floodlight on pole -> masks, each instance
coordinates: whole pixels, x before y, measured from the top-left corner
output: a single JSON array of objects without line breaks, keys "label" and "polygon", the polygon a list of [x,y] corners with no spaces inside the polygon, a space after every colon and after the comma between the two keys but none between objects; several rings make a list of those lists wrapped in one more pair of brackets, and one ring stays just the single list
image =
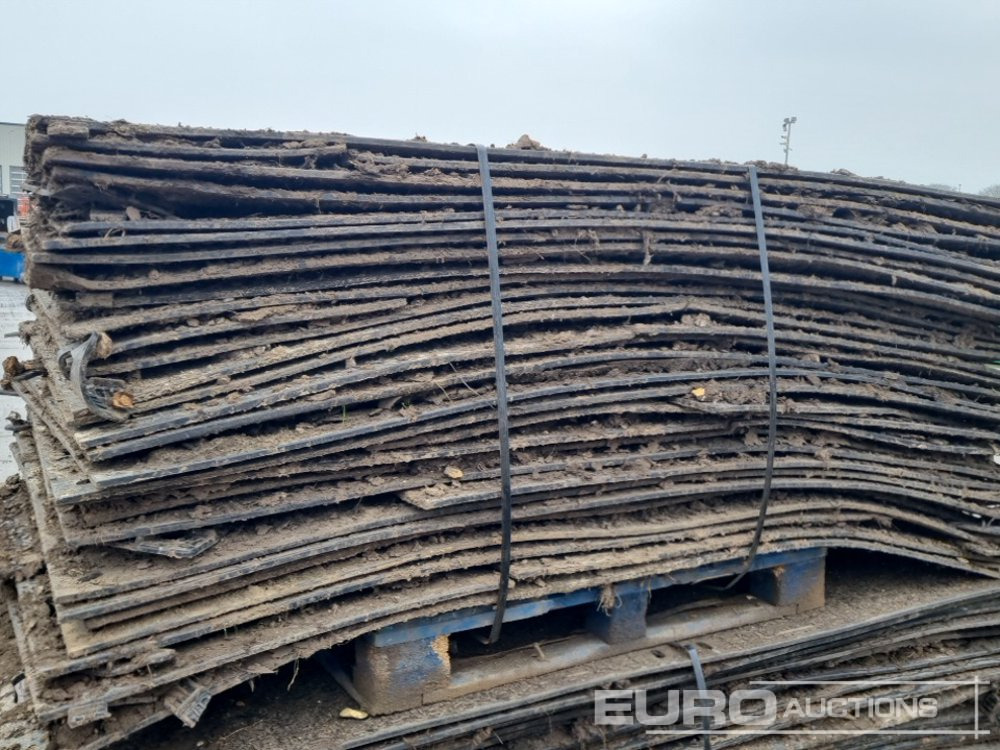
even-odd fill
[{"label": "floodlight on pole", "polygon": [[793,116],[784,118],[782,126],[783,135],[780,144],[784,150],[784,164],[787,168],[789,160],[791,128],[797,121],[797,117]]}]

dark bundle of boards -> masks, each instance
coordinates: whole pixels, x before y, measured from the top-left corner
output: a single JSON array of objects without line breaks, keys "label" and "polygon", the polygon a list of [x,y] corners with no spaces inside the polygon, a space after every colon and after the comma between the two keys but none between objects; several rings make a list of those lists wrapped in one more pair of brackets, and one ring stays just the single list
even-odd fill
[{"label": "dark bundle of boards", "polygon": [[[724,629],[698,636],[695,640],[708,686],[731,696],[735,690],[768,689],[776,694],[778,718],[765,728],[713,722],[710,746],[768,750],[791,747],[821,749],[995,747],[998,717],[995,692],[1000,673],[999,584],[943,571],[848,568],[850,575],[831,576],[826,607],[779,620]],[[337,709],[351,704],[350,697],[329,686],[323,674],[302,677],[289,695],[287,674],[257,685],[255,721],[233,738],[231,721],[216,721],[213,730],[146,732],[122,750],[171,750],[179,741],[200,742],[219,750],[248,747],[273,748],[276,729],[291,746],[321,736],[335,750],[465,750],[469,748],[506,748],[510,750],[625,750],[703,748],[703,741],[688,727],[640,723],[602,724],[595,715],[595,691],[612,687],[644,691],[649,715],[668,714],[672,691],[694,690],[695,680],[690,656],[682,644],[640,649],[453,700],[363,722],[338,722]],[[920,717],[902,710],[871,717],[865,706],[900,698],[909,705],[922,698],[933,700],[934,711]],[[821,700],[842,700],[861,716],[823,715]],[[329,710],[316,711],[317,695]]]},{"label": "dark bundle of boards", "polygon": [[[475,147],[325,134],[199,130],[37,116],[29,123],[26,156],[33,206],[24,232],[33,321],[23,327],[35,359],[5,362],[6,382],[27,401],[28,420],[13,420],[23,481],[19,490],[46,570],[18,585],[13,609],[54,613],[20,635],[39,716],[74,726],[69,743],[100,721],[117,737],[143,722],[113,726],[118,715],[159,716],[177,685],[228,686],[264,670],[397,621],[495,603],[500,579],[500,477],[494,337],[480,170]],[[512,466],[512,600],[531,598],[743,557],[753,540],[768,460],[769,362],[755,215],[746,166],[504,148],[488,150],[499,248]],[[877,550],[1000,578],[1000,542],[995,532],[1000,410],[1000,202],[900,184],[757,165],[775,314],[778,429],[762,552],[825,546]]]}]

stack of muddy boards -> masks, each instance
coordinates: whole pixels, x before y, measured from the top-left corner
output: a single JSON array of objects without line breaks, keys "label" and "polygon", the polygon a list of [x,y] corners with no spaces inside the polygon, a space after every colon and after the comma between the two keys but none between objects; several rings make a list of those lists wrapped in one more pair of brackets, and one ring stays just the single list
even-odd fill
[{"label": "stack of muddy boards", "polygon": [[[779,746],[830,750],[902,748],[948,748],[974,746],[996,748],[997,700],[989,694],[1000,677],[998,617],[1000,613],[1000,582],[958,575],[951,571],[921,569],[917,576],[912,565],[902,569],[848,566],[851,575],[831,576],[825,608],[802,613],[787,621],[752,624],[701,635],[696,638],[708,685],[732,696],[736,690],[771,689],[776,695],[774,723],[748,726],[725,720],[713,722],[712,747],[772,750]],[[677,692],[694,688],[691,661],[683,646],[666,643],[657,649],[646,647],[460,698],[362,722],[338,720],[338,709],[352,704],[349,696],[332,689],[325,673],[303,673],[289,694],[287,673],[260,680],[250,701],[257,709],[254,722],[247,722],[232,698],[220,700],[218,709],[231,706],[230,719],[202,724],[192,733],[181,726],[145,732],[126,744],[122,750],[171,750],[199,742],[214,750],[305,748],[317,738],[334,738],[329,750],[463,750],[492,747],[513,750],[592,750],[704,747],[701,739],[675,725],[601,724],[595,709],[595,690],[612,685],[646,692],[647,712],[654,717],[666,716],[684,700]],[[884,711],[872,717],[864,709],[869,702],[898,700],[911,707],[919,700],[932,701],[933,712]],[[822,700],[844,702],[840,715],[822,716]],[[767,728],[787,733],[777,739],[766,735]],[[975,711],[978,707],[980,735],[976,736]],[[232,714],[239,714],[241,727],[237,732]],[[614,700],[629,702],[619,691]]]},{"label": "stack of muddy boards", "polygon": [[[28,420],[13,420],[23,483],[9,490],[18,540],[29,539],[44,566],[23,566],[9,604],[38,715],[60,726],[62,744],[96,748],[253,675],[392,623],[496,602],[500,579],[500,487],[494,335],[479,164],[475,147],[296,133],[196,130],[41,117],[30,122],[26,149],[33,208],[25,233],[32,321],[23,328],[35,359],[5,362],[6,382],[27,401]],[[769,369],[759,254],[747,167],[543,151],[525,139],[523,146],[488,151],[499,239],[514,512],[510,599],[527,599],[744,557],[753,537],[767,465]],[[778,412],[772,493],[760,549],[765,553],[820,546],[877,550],[1000,578],[1000,540],[995,533],[1000,411],[1000,202],[844,175],[758,166],[774,303]]]}]

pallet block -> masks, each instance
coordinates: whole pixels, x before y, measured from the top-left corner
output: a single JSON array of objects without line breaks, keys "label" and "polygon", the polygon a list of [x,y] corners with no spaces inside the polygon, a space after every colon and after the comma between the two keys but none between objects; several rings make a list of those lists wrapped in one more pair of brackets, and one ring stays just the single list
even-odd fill
[{"label": "pallet block", "polygon": [[784,606],[795,605],[799,611],[822,607],[825,601],[825,556],[795,560],[772,567],[754,571],[749,574],[751,594],[775,606]]},{"label": "pallet block", "polygon": [[353,677],[353,683],[358,693],[364,698],[366,710],[370,713],[387,713],[416,707],[422,704],[424,692],[447,684],[451,673],[448,636],[443,634],[438,636],[382,646],[377,645],[372,637],[363,637],[356,642],[356,664]]},{"label": "pallet block", "polygon": [[649,600],[649,591],[642,590],[623,593],[616,592],[616,605],[608,609],[598,609],[587,615],[587,629],[610,644],[621,643],[644,638],[647,633],[646,613]]}]

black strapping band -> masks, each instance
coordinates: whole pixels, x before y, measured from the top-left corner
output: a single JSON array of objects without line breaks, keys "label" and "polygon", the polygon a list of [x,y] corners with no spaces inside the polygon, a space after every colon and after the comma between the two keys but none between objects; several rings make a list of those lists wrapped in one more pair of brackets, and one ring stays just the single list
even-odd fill
[{"label": "black strapping band", "polygon": [[749,549],[747,558],[740,572],[725,588],[731,588],[749,572],[755,560],[761,540],[770,498],[776,446],[777,416],[777,374],[775,329],[767,246],[760,193],[756,167],[751,164],[748,169],[759,252],[763,291],[767,345],[769,388],[769,418],[765,475],[759,513],[753,538]]},{"label": "black strapping band", "polygon": [[480,173],[489,266],[493,329],[495,350],[497,409],[499,440],[501,489],[501,549],[500,580],[496,608],[489,639],[490,643],[495,643],[499,637],[506,609],[511,559],[512,514],[510,451],[508,411],[508,403],[500,280],[499,256],[490,170],[487,151],[483,145],[476,145]]},{"label": "black strapping band", "polygon": [[[691,661],[697,688],[702,698],[707,691],[707,685],[697,649],[695,645],[690,644],[685,647],[687,651]],[[712,727],[711,718],[707,715],[703,715],[702,719],[703,737],[703,750],[712,750],[711,741],[709,733]]]}]

